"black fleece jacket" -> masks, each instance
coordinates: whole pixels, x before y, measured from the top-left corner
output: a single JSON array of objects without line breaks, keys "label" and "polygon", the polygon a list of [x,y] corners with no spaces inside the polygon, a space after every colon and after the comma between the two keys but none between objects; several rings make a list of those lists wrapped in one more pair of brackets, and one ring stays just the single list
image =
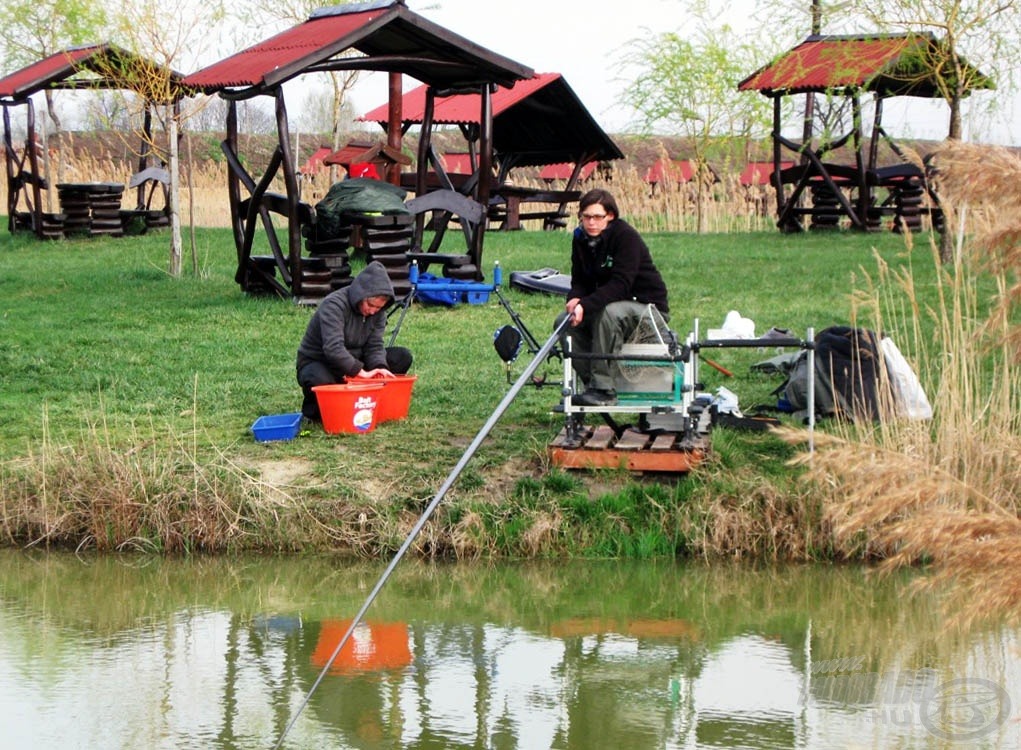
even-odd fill
[{"label": "black fleece jacket", "polygon": [[648,248],[638,232],[623,220],[618,218],[611,221],[600,235],[592,239],[580,227],[575,230],[572,243],[571,287],[568,299],[579,298],[587,318],[599,313],[611,302],[633,300],[646,304],[653,304],[663,313],[669,313],[667,288],[652,258]]}]

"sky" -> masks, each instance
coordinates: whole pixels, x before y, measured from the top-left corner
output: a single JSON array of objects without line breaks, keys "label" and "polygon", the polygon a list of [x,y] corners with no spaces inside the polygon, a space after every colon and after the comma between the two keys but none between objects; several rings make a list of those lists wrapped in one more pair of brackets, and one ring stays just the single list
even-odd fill
[{"label": "sky", "polygon": [[[509,3],[486,0],[406,0],[409,8],[422,16],[486,48],[540,72],[559,72],[596,120],[609,133],[634,132],[631,114],[618,103],[629,77],[618,67],[624,45],[631,41],[669,31],[685,34],[687,19],[680,17],[678,0],[628,0],[612,4],[562,0],[513,0]],[[902,96],[884,104],[884,127],[893,137],[941,140],[947,133],[948,111],[946,104]],[[1021,106],[1015,105],[998,118],[976,118],[965,138],[1011,146],[1021,141],[1009,125],[1021,116]],[[359,114],[386,102],[386,76],[375,73],[357,86],[351,100]],[[727,21],[738,31],[755,32],[756,23],[752,18],[756,4],[755,0],[730,0]],[[496,15],[499,9],[510,9],[506,14]]]}]

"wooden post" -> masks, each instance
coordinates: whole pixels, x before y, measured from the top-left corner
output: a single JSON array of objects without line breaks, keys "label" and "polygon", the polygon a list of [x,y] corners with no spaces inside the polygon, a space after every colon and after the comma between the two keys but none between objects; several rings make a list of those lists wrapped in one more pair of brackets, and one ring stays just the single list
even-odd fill
[{"label": "wooden post", "polygon": [[[239,273],[244,259],[243,254],[244,242],[244,232],[243,219],[240,212],[241,198],[241,178],[231,166],[227,167],[228,195],[232,227],[239,264]],[[231,98],[228,102],[228,109],[226,121],[226,132],[222,148],[232,157],[237,157],[239,145],[238,128],[237,102]]]},{"label": "wooden post", "polygon": [[[430,85],[426,90],[425,108],[421,125],[418,147],[415,191],[417,197],[425,195],[427,188],[427,179],[429,164],[430,145],[433,122],[435,99],[435,91]],[[424,234],[425,218],[423,213],[415,216],[415,227],[413,237],[413,248],[421,247]]]},{"label": "wooden post", "polygon": [[778,219],[783,216],[785,209],[785,202],[784,189],[780,173],[782,156],[781,147],[781,98],[779,94],[773,94],[773,131],[772,135],[773,147],[773,167],[772,180],[776,194],[777,208],[777,215]]},{"label": "wooden post", "polygon": [[852,221],[859,229],[868,230],[868,214],[872,201],[872,188],[868,183],[863,152],[862,127],[862,115],[859,95],[855,94],[852,98],[853,125],[853,141],[855,149],[856,166],[858,175],[858,191],[859,191],[857,220],[852,216]]},{"label": "wooden post", "polygon": [[[402,74],[391,72],[388,77],[389,91],[389,102],[387,136],[387,145],[399,152],[402,147],[403,93],[402,88]],[[400,185],[401,164],[394,162],[387,167],[387,180],[394,185]]]},{"label": "wooden post", "polygon": [[481,281],[484,276],[481,263],[484,236],[486,224],[485,215],[489,205],[492,174],[492,138],[493,132],[492,89],[490,85],[484,84],[481,88],[479,175],[479,179],[477,187],[477,200],[483,207],[483,216],[472,239],[472,245],[469,252],[476,267],[476,280]]},{"label": "wooden post", "polygon": [[27,104],[26,146],[30,172],[33,177],[31,189],[33,197],[32,218],[34,232],[39,238],[43,238],[42,223],[41,187],[39,177],[39,161],[36,147],[35,128],[35,116],[33,103],[29,97]]},{"label": "wooden post", "polygon": [[[288,264],[291,275],[291,290],[294,297],[300,296],[302,291],[302,269],[301,246],[302,241],[300,221],[298,210],[299,193],[294,156],[291,151],[288,119],[282,87],[276,87],[275,94],[278,137],[284,179],[287,209],[288,243]],[[271,231],[268,226],[266,231]]]}]

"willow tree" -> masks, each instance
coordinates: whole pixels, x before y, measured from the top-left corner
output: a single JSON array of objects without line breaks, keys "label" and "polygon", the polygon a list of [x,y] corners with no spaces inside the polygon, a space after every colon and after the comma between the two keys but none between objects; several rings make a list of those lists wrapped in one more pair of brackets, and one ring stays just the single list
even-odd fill
[{"label": "willow tree", "polygon": [[622,103],[637,112],[637,125],[644,134],[665,133],[680,135],[686,139],[695,169],[697,232],[705,230],[705,211],[712,182],[709,155],[734,139],[748,140],[768,132],[770,117],[769,105],[760,97],[751,97],[737,91],[737,84],[757,63],[758,49],[738,36],[731,27],[706,11],[706,3],[690,3],[684,17],[697,19],[697,24],[684,34],[672,31],[628,42],[622,63],[624,67],[635,70],[637,74],[622,96]]},{"label": "willow tree", "polygon": [[962,104],[974,90],[988,87],[989,79],[995,80],[997,89],[1003,92],[1012,92],[1016,88],[1017,62],[1021,55],[1021,3],[1017,0],[847,0],[840,4],[842,12],[863,18],[874,28],[889,31],[919,31],[932,33],[940,42],[923,64],[927,70],[920,71],[931,75],[940,82],[939,93],[950,109],[947,139],[961,139],[964,131]]},{"label": "willow tree", "polygon": [[[99,0],[9,0],[0,7],[0,43],[4,52],[3,58],[4,74],[23,68],[63,49],[93,42],[105,35],[108,14]],[[52,90],[46,90],[45,95],[47,113],[55,131],[62,130],[61,119],[56,109]]]}]

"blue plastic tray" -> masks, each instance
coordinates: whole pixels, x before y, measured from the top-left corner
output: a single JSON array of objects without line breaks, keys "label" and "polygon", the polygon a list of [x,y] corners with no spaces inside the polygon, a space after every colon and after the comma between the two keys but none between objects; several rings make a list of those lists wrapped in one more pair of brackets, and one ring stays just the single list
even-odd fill
[{"label": "blue plastic tray", "polygon": [[256,440],[262,442],[290,440],[298,435],[302,416],[300,412],[298,413],[262,416],[253,423],[251,430]]}]

